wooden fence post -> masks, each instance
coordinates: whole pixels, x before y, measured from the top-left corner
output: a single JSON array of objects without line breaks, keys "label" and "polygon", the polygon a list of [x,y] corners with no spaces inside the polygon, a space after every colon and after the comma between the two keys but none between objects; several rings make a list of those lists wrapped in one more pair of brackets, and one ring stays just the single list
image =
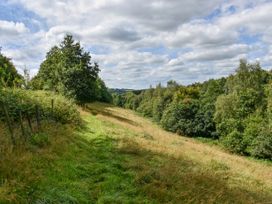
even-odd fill
[{"label": "wooden fence post", "polygon": [[38,105],[35,106],[36,114],[36,120],[38,129],[40,129],[40,120],[39,109]]},{"label": "wooden fence post", "polygon": [[31,118],[28,112],[27,111],[26,115],[28,123],[28,125],[32,134],[33,130],[31,122]]},{"label": "wooden fence post", "polygon": [[25,140],[26,140],[26,133],[24,127],[22,113],[21,108],[19,111],[19,120],[21,128],[22,134]]}]

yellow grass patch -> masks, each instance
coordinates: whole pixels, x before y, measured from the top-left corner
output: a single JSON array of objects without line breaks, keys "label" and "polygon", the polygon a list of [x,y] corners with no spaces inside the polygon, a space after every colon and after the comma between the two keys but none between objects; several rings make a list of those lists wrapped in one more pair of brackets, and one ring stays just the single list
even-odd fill
[{"label": "yellow grass patch", "polygon": [[191,138],[184,137],[165,131],[153,123],[149,120],[138,115],[133,111],[98,103],[89,105],[89,109],[93,112],[102,120],[108,121],[121,126],[131,132],[137,132],[137,135],[132,139],[142,148],[166,155],[170,155],[176,158],[182,157],[198,163],[202,164],[203,168],[210,169],[217,171],[223,171],[227,179],[230,186],[242,186],[250,190],[258,188],[260,190],[272,190],[272,165],[261,162],[244,157],[232,154],[221,149],[220,147],[208,145]]}]

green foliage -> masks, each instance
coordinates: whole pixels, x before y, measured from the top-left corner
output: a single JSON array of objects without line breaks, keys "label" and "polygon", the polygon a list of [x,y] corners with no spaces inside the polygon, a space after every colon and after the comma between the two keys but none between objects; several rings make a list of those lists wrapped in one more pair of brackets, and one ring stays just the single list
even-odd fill
[{"label": "green foliage", "polygon": [[174,104],[169,105],[165,111],[164,110],[162,118],[160,122],[163,128],[169,131],[173,132],[177,132],[177,120],[178,114],[176,113],[176,109],[178,109],[178,108],[177,104],[173,103]]},{"label": "green foliage", "polygon": [[124,97],[126,98],[124,99],[126,102],[124,105],[125,108],[127,108],[135,110],[136,107],[135,102],[135,94],[132,92],[128,92]]},{"label": "green foliage", "polygon": [[226,89],[228,93],[236,92],[240,93],[243,92],[248,89],[252,89],[258,91],[259,91],[260,97],[263,93],[263,84],[269,83],[268,82],[270,77],[268,73],[266,71],[262,70],[260,65],[257,61],[257,63],[250,64],[245,60],[240,60],[240,64],[237,70],[236,71],[235,75],[231,75],[228,79],[226,83]]},{"label": "green foliage", "polygon": [[49,139],[47,134],[45,133],[35,133],[35,134],[31,136],[30,141],[31,144],[39,147],[43,147],[49,144]]},{"label": "green foliage", "polygon": [[216,104],[216,111],[214,115],[214,120],[215,120],[217,124],[219,124],[225,120],[233,118],[236,119],[240,117],[238,117],[239,107],[239,99],[236,93],[231,93],[233,94],[226,95],[222,95],[218,97],[215,106]]},{"label": "green foliage", "polygon": [[225,146],[226,147],[231,151],[237,153],[243,154],[245,152],[246,146],[243,141],[243,134],[240,132],[236,130],[233,130],[232,132],[227,135],[228,136],[223,137],[222,141]]},{"label": "green foliage", "polygon": [[271,159],[271,138],[270,127],[272,127],[272,89],[270,83],[271,76],[270,72],[262,70],[259,63],[250,64],[242,59],[236,73],[226,78],[217,79],[217,80],[212,79],[201,84],[200,83],[187,86],[178,85],[175,81],[169,81],[166,87],[162,87],[160,83],[156,88],[152,88],[142,91],[136,95],[136,91],[120,94],[113,94],[113,100],[115,105],[135,110],[159,123],[164,129],[184,135],[194,137],[203,137],[217,139],[230,151],[245,155],[249,155],[260,158]]},{"label": "green foliage", "polygon": [[269,159],[272,160],[272,131],[269,129],[265,129],[263,128],[261,132],[259,132],[258,136],[254,139],[252,144],[253,148],[251,152],[251,156],[252,155],[259,158]]},{"label": "green foliage", "polygon": [[271,159],[271,134],[269,126],[269,110],[270,106],[269,104],[270,90],[266,88],[270,77],[268,73],[261,69],[259,64],[249,64],[245,61],[241,61],[235,75],[230,76],[227,80],[226,86],[227,90],[227,94],[218,97],[216,103],[216,111],[214,117],[219,135],[225,146],[232,151],[242,154],[250,155],[261,158]]},{"label": "green foliage", "polygon": [[41,64],[40,69],[37,75],[32,80],[31,84],[34,89],[42,89],[54,91],[61,93],[74,99],[79,103],[83,104],[89,102],[96,100],[102,100],[100,101],[110,102],[111,98],[106,87],[104,83],[98,76],[100,70],[98,64],[91,61],[91,57],[89,52],[84,51],[79,42],[75,42],[71,35],[66,35],[64,39],[59,46],[54,46],[47,54],[45,61]]},{"label": "green foliage", "polygon": [[1,47],[0,49],[0,88],[3,87],[17,87],[21,86],[23,81],[23,77],[19,74],[18,73],[15,67],[9,58],[5,57],[1,52]]},{"label": "green foliage", "polygon": [[218,134],[216,130],[216,125],[213,117],[215,113],[215,104],[216,100],[220,95],[224,94],[224,87],[226,82],[226,78],[222,78],[218,80],[215,80],[212,79],[206,82],[204,82],[200,90],[200,103],[198,113],[198,118],[201,118],[203,122],[203,128],[202,130],[203,134],[201,136],[214,138],[218,138]]},{"label": "green foliage", "polygon": [[168,107],[164,113],[161,120],[161,124],[164,129],[171,131],[176,132],[180,134],[191,136],[198,136],[202,133],[199,132],[201,124],[201,120],[200,123],[195,122],[197,121],[196,117],[198,108],[198,102],[194,100],[190,100],[182,103],[175,103],[175,102]]},{"label": "green foliage", "polygon": [[152,111],[153,105],[153,101],[149,100],[143,100],[140,104],[138,108],[136,110],[140,112],[143,115],[147,117],[152,117]]},{"label": "green foliage", "polygon": [[117,106],[123,107],[124,105],[124,100],[122,96],[122,95],[115,93],[113,93],[112,96],[113,100],[113,104]]},{"label": "green foliage", "polygon": [[105,84],[103,80],[100,78],[99,77],[96,81],[97,92],[98,92],[96,96],[94,96],[98,99],[97,100],[102,102],[111,103],[113,99],[112,100],[112,96],[109,92],[108,89]]},{"label": "green foliage", "polygon": [[151,88],[147,90],[142,92],[139,96],[141,98],[141,102],[140,102],[138,107],[135,109],[138,111],[144,115],[144,116],[148,117],[152,117],[153,102],[152,98],[153,100],[153,94],[154,90],[155,89]]},{"label": "green foliage", "polygon": [[[80,123],[80,118],[79,113],[75,104],[70,100],[60,95],[55,94],[51,92],[41,91],[34,91],[15,89],[4,89],[0,91],[0,102],[6,104],[10,117],[15,121],[19,121],[19,112],[21,111],[23,116],[25,117],[29,116],[31,118],[35,118],[36,111],[36,107],[38,107],[40,114],[40,116],[46,118],[51,117],[55,120],[62,123]],[[4,118],[4,114],[2,110],[0,113],[0,120]],[[54,100],[54,106],[52,112],[52,100]]]},{"label": "green foliage", "polygon": [[153,119],[157,122],[160,122],[161,118],[162,118],[163,112],[165,108],[166,105],[163,97],[159,97],[155,99],[154,99],[153,103],[152,114]]}]

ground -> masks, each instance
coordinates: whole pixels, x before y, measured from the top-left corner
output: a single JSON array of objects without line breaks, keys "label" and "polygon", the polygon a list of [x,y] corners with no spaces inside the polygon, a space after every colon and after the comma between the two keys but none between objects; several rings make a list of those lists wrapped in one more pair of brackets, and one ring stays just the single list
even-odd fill
[{"label": "ground", "polygon": [[[0,203],[128,203],[271,203],[272,197],[272,166],[270,162],[259,161],[231,154],[213,145],[203,143],[194,139],[179,136],[165,131],[150,121],[129,110],[122,109],[107,104],[95,103],[87,106],[84,110],[80,110],[84,122],[83,127],[50,123],[43,124],[43,131],[48,137],[49,143],[40,147],[31,145],[26,147],[18,147],[12,150],[2,145],[0,161]],[[6,134],[2,124],[0,128],[0,137],[2,144],[5,144]]]}]

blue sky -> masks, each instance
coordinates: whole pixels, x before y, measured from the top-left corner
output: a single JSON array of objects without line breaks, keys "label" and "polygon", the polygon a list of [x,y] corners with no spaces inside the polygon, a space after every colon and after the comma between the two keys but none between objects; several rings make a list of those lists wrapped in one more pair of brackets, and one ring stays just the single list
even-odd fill
[{"label": "blue sky", "polygon": [[25,67],[30,68],[32,76],[36,74],[40,64],[44,59],[46,54],[52,46],[58,44],[66,33],[72,33],[92,55],[92,58],[100,64],[101,76],[109,87],[116,88],[146,88],[160,82],[164,84],[169,80],[175,80],[182,84],[188,84],[225,76],[234,72],[241,58],[246,58],[251,62],[260,61],[265,69],[270,69],[272,62],[272,26],[271,22],[272,16],[272,0],[209,0],[205,1],[199,0],[152,0],[148,1],[140,0],[12,0],[0,0],[0,45],[4,54],[12,58],[14,63],[20,72]]}]

